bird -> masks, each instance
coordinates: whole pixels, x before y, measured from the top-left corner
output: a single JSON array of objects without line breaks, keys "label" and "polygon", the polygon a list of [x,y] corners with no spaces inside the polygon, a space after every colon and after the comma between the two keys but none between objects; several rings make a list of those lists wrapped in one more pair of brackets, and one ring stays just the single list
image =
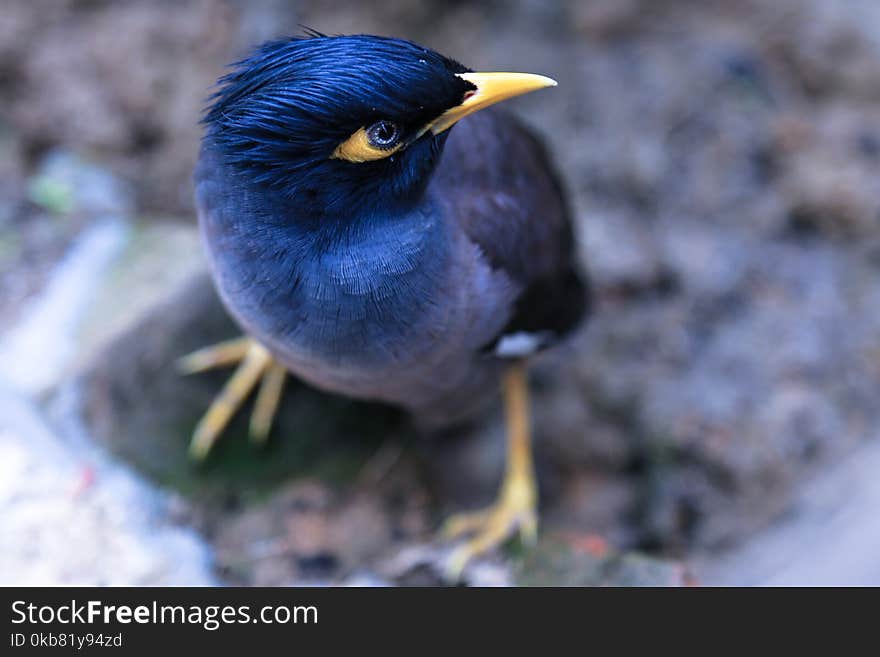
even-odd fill
[{"label": "bird", "polygon": [[179,362],[186,374],[229,365],[237,368],[195,429],[189,450],[195,459],[204,459],[234,413],[256,389],[250,429],[254,441],[266,440],[288,373],[317,388],[358,399],[383,402],[405,409],[426,432],[460,426],[485,412],[502,392],[506,439],[506,466],[496,502],[484,509],[452,515],[440,533],[451,544],[446,568],[457,579],[468,564],[518,535],[524,544],[533,545],[538,531],[537,486],[532,454],[528,367],[534,356],[571,335],[590,311],[590,283],[577,258],[572,218],[559,176],[540,140],[518,119],[494,105],[503,100],[557,84],[549,77],[528,73],[476,72],[433,50],[401,38],[369,35],[328,35],[311,31],[260,45],[220,78],[203,117],[204,133],[194,175],[197,214],[214,284],[226,309],[243,330],[242,337],[195,351]]}]

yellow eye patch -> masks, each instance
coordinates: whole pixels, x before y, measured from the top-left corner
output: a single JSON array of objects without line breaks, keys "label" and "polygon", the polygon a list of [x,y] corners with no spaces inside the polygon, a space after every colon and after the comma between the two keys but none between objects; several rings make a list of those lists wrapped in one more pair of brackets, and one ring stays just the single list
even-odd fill
[{"label": "yellow eye patch", "polygon": [[403,145],[402,141],[389,148],[380,148],[373,145],[367,133],[367,129],[363,127],[354,133],[346,140],[337,146],[330,158],[341,159],[356,163],[376,160],[388,157],[400,149]]}]

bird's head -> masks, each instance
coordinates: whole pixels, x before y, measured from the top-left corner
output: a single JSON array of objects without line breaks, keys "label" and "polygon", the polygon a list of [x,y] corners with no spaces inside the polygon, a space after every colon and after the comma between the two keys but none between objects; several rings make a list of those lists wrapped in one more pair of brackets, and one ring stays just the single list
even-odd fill
[{"label": "bird's head", "polygon": [[420,195],[442,150],[448,129],[464,116],[498,101],[556,83],[538,75],[506,73],[475,73],[456,62],[433,51],[401,39],[371,36],[312,36],[279,40],[263,45],[224,77],[204,120],[207,127],[206,144],[253,183],[269,186],[295,199],[302,208],[325,214],[357,207],[376,207],[411,201]]}]

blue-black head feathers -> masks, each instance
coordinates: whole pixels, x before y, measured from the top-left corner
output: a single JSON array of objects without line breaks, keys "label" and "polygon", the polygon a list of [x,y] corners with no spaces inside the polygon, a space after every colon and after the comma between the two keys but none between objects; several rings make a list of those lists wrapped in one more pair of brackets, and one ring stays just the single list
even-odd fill
[{"label": "blue-black head feathers", "polygon": [[[414,197],[422,190],[442,149],[445,134],[418,133],[425,125],[448,109],[461,103],[464,95],[472,86],[455,74],[469,70],[457,62],[411,42],[393,38],[360,35],[334,37],[313,35],[268,42],[247,58],[233,65],[233,71],[223,78],[203,121],[207,125],[206,146],[255,184],[265,185],[293,198],[310,200],[314,212],[329,213],[355,205],[391,203]],[[333,158],[334,149],[359,129],[382,121],[398,125],[408,146],[388,157],[368,162],[351,162]]]}]

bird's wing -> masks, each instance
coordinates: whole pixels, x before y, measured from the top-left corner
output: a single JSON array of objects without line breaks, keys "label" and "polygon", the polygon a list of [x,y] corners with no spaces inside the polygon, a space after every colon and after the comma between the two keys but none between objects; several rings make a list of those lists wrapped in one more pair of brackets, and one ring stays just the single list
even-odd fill
[{"label": "bird's wing", "polygon": [[451,133],[434,179],[453,204],[453,213],[461,228],[482,251],[493,268],[502,270],[521,289],[510,320],[501,333],[487,346],[501,355],[518,356],[542,347],[574,328],[587,310],[589,298],[584,276],[578,269],[570,215],[562,187],[543,146],[519,121],[502,111],[489,109],[471,116],[457,124]]}]

